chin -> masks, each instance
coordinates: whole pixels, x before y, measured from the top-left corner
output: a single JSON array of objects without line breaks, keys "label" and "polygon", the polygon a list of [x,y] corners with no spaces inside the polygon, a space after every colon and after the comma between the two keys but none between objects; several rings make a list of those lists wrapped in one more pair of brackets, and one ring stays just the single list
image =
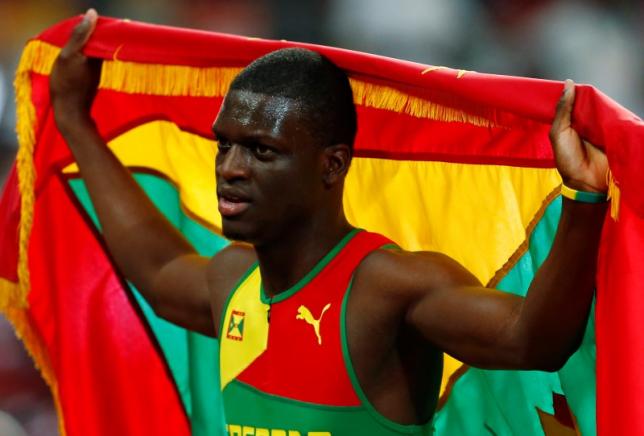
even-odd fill
[{"label": "chin", "polygon": [[227,219],[223,217],[222,222],[222,230],[223,236],[230,240],[246,243],[258,247],[277,241],[282,240],[286,233],[288,235],[288,227],[283,226],[281,221],[276,222],[265,220],[259,221]]},{"label": "chin", "polygon": [[232,229],[225,225],[224,225],[222,229],[224,237],[229,240],[233,241],[249,243],[250,242],[249,237],[246,233],[242,232],[237,229]]},{"label": "chin", "polygon": [[236,222],[224,218],[222,221],[222,230],[223,236],[229,240],[247,243],[254,245],[258,238],[258,231],[247,223]]}]

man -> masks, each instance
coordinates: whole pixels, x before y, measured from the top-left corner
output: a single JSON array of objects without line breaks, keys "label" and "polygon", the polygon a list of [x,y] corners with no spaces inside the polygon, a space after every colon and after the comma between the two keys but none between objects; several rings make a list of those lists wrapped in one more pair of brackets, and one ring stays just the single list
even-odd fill
[{"label": "man", "polygon": [[[252,62],[233,82],[212,128],[220,147],[216,160],[217,191],[224,235],[237,241],[209,260],[201,257],[153,206],[126,170],[107,148],[89,114],[101,64],[80,52],[96,24],[96,13],[90,9],[61,52],[51,76],[51,93],[56,123],[75,156],[102,225],[107,245],[122,272],[144,295],[158,314],[180,326],[220,338],[222,391],[230,434],[283,434],[284,428],[314,435],[427,433],[435,407],[440,383],[443,351],[477,367],[555,370],[563,365],[579,344],[592,299],[596,254],[606,204],[564,199],[562,215],[552,251],[537,274],[525,299],[481,286],[475,277],[453,260],[439,253],[402,251],[382,236],[351,228],[342,209],[343,183],[351,161],[356,116],[347,76],[321,55],[301,49],[280,50]],[[557,165],[565,184],[586,198],[601,199],[606,189],[607,160],[599,150],[582,141],[570,125],[575,87],[568,81],[558,107],[551,134]]]}]

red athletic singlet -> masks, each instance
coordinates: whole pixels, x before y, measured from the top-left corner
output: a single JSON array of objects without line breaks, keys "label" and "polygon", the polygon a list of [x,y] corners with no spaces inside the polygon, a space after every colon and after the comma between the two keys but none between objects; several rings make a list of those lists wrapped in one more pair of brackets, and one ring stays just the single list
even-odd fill
[{"label": "red athletic singlet", "polygon": [[372,407],[358,384],[348,351],[345,327],[346,303],[353,274],[360,262],[371,252],[392,242],[380,235],[354,229],[312,269],[299,283],[270,299],[263,292],[258,265],[252,266],[231,294],[224,308],[224,314],[220,328],[220,366],[221,384],[228,434],[232,436],[317,436],[398,435],[403,434],[424,435],[432,433],[431,426],[402,425],[385,418]]}]

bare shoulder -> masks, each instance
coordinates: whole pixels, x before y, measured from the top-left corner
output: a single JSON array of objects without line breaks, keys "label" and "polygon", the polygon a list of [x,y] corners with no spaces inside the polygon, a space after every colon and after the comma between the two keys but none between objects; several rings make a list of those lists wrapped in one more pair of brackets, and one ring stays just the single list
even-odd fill
[{"label": "bare shoulder", "polygon": [[456,286],[480,286],[480,282],[465,268],[452,258],[439,252],[423,251],[412,252],[399,249],[386,249],[382,248],[372,252],[362,261],[355,274],[355,283],[369,288],[373,293],[380,294],[389,299],[398,299],[409,302],[434,289]]},{"label": "bare shoulder", "polygon": [[257,260],[254,249],[250,245],[237,243],[233,243],[219,252],[209,261],[207,276],[208,276],[208,285],[212,303],[216,306],[222,305],[235,285],[248,270]]}]

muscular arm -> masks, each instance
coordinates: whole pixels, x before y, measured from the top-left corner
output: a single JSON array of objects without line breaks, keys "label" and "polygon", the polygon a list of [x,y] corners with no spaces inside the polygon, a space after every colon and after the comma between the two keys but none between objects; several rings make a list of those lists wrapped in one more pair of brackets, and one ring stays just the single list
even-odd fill
[{"label": "muscular arm", "polygon": [[100,136],[90,114],[90,109],[100,74],[100,61],[87,58],[80,52],[96,24],[96,15],[92,10],[77,27],[55,63],[50,82],[52,104],[57,125],[76,159],[100,221],[108,248],[119,268],[144,296],[158,315],[178,325],[209,335],[215,335],[211,304],[211,292],[223,294],[224,279],[221,288],[208,277],[218,274],[216,270],[222,268],[234,276],[240,269],[237,264],[248,264],[226,253],[236,253],[240,250],[235,247],[227,249],[213,259],[214,269],[207,258],[199,256],[191,245],[156,208],[123,165],[117,159]]},{"label": "muscular arm", "polygon": [[462,361],[476,367],[557,370],[577,348],[582,337],[593,296],[595,268],[599,235],[604,216],[604,206],[580,204],[564,199],[562,215],[551,253],[537,273],[525,298],[492,289],[483,288],[473,276],[453,260],[438,254],[417,254],[405,261],[407,270],[424,268],[422,279],[431,289],[413,301],[407,314],[408,323],[423,334],[431,343]]},{"label": "muscular arm", "polygon": [[179,325],[210,335],[214,334],[207,283],[207,270],[208,260],[198,255],[193,248],[156,208],[96,132],[96,128],[91,120],[78,121],[72,124],[57,116],[57,123],[75,157],[100,221],[107,246],[120,271],[130,280],[145,297],[158,315]]},{"label": "muscular arm", "polygon": [[[404,273],[397,275],[404,289],[412,290],[406,320],[411,327],[418,330],[433,344],[464,362],[478,367],[556,370],[564,364],[580,343],[593,297],[595,272],[600,233],[607,205],[581,203],[564,198],[562,215],[550,254],[536,275],[525,298],[482,287],[472,275],[451,259],[437,254],[409,254],[395,261]],[[606,159],[597,149],[581,141],[570,125],[570,116],[574,99],[573,87],[569,83],[558,108],[551,135],[559,170],[566,184],[580,190],[605,191]]]}]

